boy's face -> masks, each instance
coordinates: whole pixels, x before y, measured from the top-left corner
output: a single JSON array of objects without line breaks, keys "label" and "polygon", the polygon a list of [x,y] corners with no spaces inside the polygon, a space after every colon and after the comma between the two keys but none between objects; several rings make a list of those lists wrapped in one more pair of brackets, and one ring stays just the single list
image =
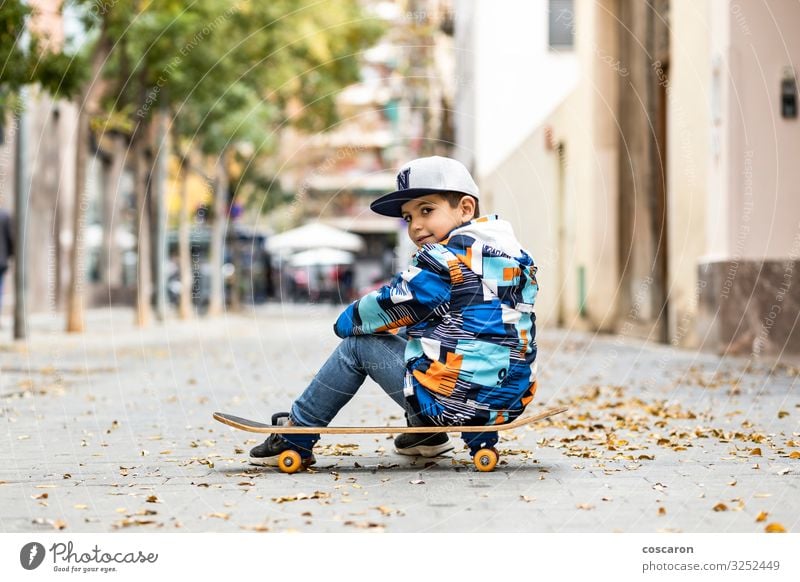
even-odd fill
[{"label": "boy's face", "polygon": [[419,248],[424,244],[437,243],[443,240],[455,228],[474,218],[474,202],[470,196],[464,196],[455,208],[451,207],[447,200],[441,194],[430,194],[409,201],[402,205],[401,210],[403,219],[408,223],[408,236]]}]

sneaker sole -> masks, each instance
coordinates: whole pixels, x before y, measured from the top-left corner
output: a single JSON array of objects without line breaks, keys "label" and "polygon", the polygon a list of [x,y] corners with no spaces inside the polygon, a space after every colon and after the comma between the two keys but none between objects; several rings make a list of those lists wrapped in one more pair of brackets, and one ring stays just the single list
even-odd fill
[{"label": "sneaker sole", "polygon": [[395,452],[402,455],[409,456],[436,457],[454,449],[454,445],[448,441],[449,442],[439,445],[420,445],[403,449],[395,448]]},{"label": "sneaker sole", "polygon": [[[250,456],[249,461],[251,465],[273,467],[278,467],[278,463],[279,455],[273,455],[275,456],[263,457],[256,457]],[[313,455],[310,458],[301,460],[304,468],[315,464],[316,460]]]}]

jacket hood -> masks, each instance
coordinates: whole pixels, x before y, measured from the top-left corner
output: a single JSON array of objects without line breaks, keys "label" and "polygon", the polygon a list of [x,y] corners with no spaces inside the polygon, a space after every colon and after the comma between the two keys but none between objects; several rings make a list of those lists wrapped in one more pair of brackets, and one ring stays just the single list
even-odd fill
[{"label": "jacket hood", "polygon": [[[495,215],[486,215],[453,230],[445,244],[452,240],[458,247],[462,236],[474,241],[470,246],[475,249],[472,254],[473,260],[467,265],[479,278],[486,289],[516,309],[523,311],[531,311],[538,291],[538,284],[536,278],[537,267],[531,256],[524,250],[514,234],[511,224]],[[519,278],[510,288],[516,288],[516,292],[512,291],[501,282],[504,278],[503,269],[515,269]],[[487,257],[491,260],[490,266],[483,263]],[[477,261],[473,259],[478,256],[483,257]]]},{"label": "jacket hood", "polygon": [[522,248],[514,233],[511,225],[508,221],[501,219],[496,215],[488,215],[473,220],[451,231],[449,238],[459,235],[465,235],[480,241],[485,245],[501,252],[508,257],[517,261],[526,266],[533,264],[531,258]]}]

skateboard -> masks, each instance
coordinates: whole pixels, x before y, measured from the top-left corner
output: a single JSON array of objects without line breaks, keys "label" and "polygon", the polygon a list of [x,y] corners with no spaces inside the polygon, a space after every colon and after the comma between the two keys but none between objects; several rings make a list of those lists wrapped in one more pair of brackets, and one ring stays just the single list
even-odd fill
[{"label": "skateboard", "polygon": [[[234,428],[250,432],[266,434],[395,434],[406,433],[489,433],[510,430],[534,423],[564,412],[569,408],[561,407],[546,410],[538,414],[523,416],[509,423],[492,425],[468,426],[426,426],[420,427],[394,426],[377,427],[373,426],[357,427],[304,427],[267,424],[224,413],[215,412],[212,418]],[[473,462],[478,471],[486,472],[494,470],[500,455],[494,447],[478,449],[473,456]],[[293,473],[304,467],[299,453],[294,450],[286,450],[279,455],[278,466],[283,473]]]}]

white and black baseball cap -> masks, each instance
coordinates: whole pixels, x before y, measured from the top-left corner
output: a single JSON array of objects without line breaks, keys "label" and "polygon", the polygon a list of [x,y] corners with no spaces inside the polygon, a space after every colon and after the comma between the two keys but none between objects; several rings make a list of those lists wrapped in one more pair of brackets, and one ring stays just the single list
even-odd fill
[{"label": "white and black baseball cap", "polygon": [[437,156],[414,159],[404,165],[397,174],[397,190],[381,197],[374,201],[370,206],[373,211],[379,214],[392,217],[400,217],[402,205],[411,200],[430,194],[449,192],[457,192],[472,196],[479,201],[479,192],[476,184],[466,167],[455,159]]}]

